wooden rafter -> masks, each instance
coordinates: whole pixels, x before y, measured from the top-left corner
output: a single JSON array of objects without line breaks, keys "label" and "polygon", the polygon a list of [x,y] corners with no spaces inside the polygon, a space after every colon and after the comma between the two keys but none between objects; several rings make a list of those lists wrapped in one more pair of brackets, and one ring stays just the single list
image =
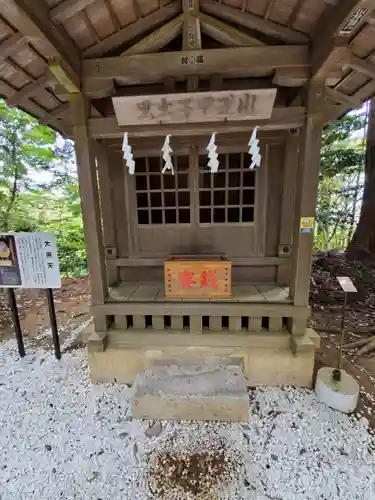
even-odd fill
[{"label": "wooden rafter", "polygon": [[375,79],[375,64],[371,62],[363,60],[353,54],[352,54],[349,59],[345,66],[349,67],[354,70],[355,70],[364,75],[372,79]]},{"label": "wooden rafter", "polygon": [[212,0],[201,0],[200,6],[202,11],[219,17],[227,21],[232,22],[275,38],[287,43],[296,44],[308,44],[308,37],[304,34],[290,28],[262,18],[229,6],[222,4],[219,7],[218,3]]},{"label": "wooden rafter", "polygon": [[151,33],[147,36],[123,52],[122,55],[149,53],[157,52],[164,47],[182,32],[183,20],[183,15],[181,14]]},{"label": "wooden rafter", "polygon": [[[138,2],[138,0],[132,0],[132,2],[133,10],[135,14],[137,19],[140,19],[142,16],[142,12]],[[163,4],[160,4],[159,7],[162,8],[163,6]]]},{"label": "wooden rafter", "polygon": [[48,59],[53,58],[58,58],[64,61],[65,69],[73,80],[79,81],[80,69],[80,55],[78,50],[70,38],[59,27],[52,24],[47,12],[46,6],[42,0],[33,0],[32,5],[31,2],[24,0],[7,0],[4,2],[0,2],[0,13],[29,40],[31,45],[35,46],[39,52]]},{"label": "wooden rafter", "polygon": [[327,87],[325,90],[326,96],[330,99],[338,103],[343,104],[352,108],[360,108],[362,105],[362,101],[354,96],[350,96],[331,88]]},{"label": "wooden rafter", "polygon": [[[0,72],[4,63],[10,66],[31,83],[26,84],[26,87],[29,87],[29,96],[37,96],[43,99],[50,100],[51,98],[59,104],[58,98],[46,89],[44,88],[43,84],[35,85],[35,81],[32,75],[23,68],[17,64],[14,60],[8,59],[0,64]],[[18,91],[13,91],[11,97],[14,98],[15,105],[18,101],[16,94],[14,95]],[[25,101],[26,97],[21,95],[22,99],[19,100]],[[20,89],[19,92],[21,92],[25,89]]]},{"label": "wooden rafter", "polygon": [[[181,136],[202,135],[211,134],[212,130],[219,132],[231,133],[242,132],[250,129],[256,124],[262,130],[277,130],[294,128],[298,128],[302,126],[305,114],[305,108],[301,107],[277,107],[273,109],[271,118],[268,120],[261,120],[237,122],[217,122],[181,124],[175,124],[173,127],[175,134]],[[98,139],[105,139],[117,137],[121,137],[125,131],[125,127],[120,127],[115,117],[107,118],[91,118],[89,121],[89,126],[92,137]],[[170,126],[166,125],[147,126],[141,125],[139,126],[127,126],[126,130],[133,137],[145,137],[162,136],[170,132]]]},{"label": "wooden rafter", "polygon": [[7,103],[12,106],[17,105],[26,99],[34,95],[39,92],[41,87],[46,85],[52,80],[52,75],[48,72],[42,75],[42,76],[31,82],[25,86],[20,90],[14,94],[8,99],[7,98]]},{"label": "wooden rafter", "polygon": [[[371,96],[375,95],[375,79],[370,79],[367,83],[359,88],[351,97],[357,100],[363,102]],[[327,123],[337,120],[341,116],[351,108],[353,107],[347,103],[336,106],[327,117]],[[335,90],[339,90],[353,75],[353,71],[351,71],[335,86]],[[366,61],[360,60],[362,62],[368,63],[374,65],[370,62],[372,57],[375,55],[375,51],[373,51],[367,56]],[[368,70],[368,66],[366,69]]]},{"label": "wooden rafter", "polygon": [[264,16],[264,20],[265,18],[266,20],[270,17],[273,7],[275,3],[275,0],[269,0]]},{"label": "wooden rafter", "polygon": [[80,12],[88,6],[97,0],[65,0],[50,11],[50,16],[53,21],[57,23],[61,23],[71,18],[75,15]]},{"label": "wooden rafter", "polygon": [[227,77],[251,76],[254,71],[256,76],[266,76],[276,69],[282,67],[296,67],[309,68],[310,62],[307,47],[282,45],[281,46],[247,47],[228,48],[193,51],[172,52],[151,54],[146,54],[88,60],[84,60],[82,71],[84,83],[90,80],[105,80],[117,78],[121,78],[128,84],[153,83],[161,81],[167,76],[175,76],[178,81],[190,76],[210,76],[214,74],[220,74]]},{"label": "wooden rafter", "polygon": [[[365,21],[370,11],[365,9],[366,5],[370,5],[370,0],[365,1],[361,0],[342,0],[335,6],[328,4],[316,24],[316,28],[312,38],[312,47],[311,60],[313,77],[318,80],[323,80],[327,72],[332,68],[345,61],[347,54],[345,44],[347,44],[354,32],[358,30]],[[351,23],[359,8],[364,8],[366,12],[350,30]]]},{"label": "wooden rafter", "polygon": [[303,4],[306,0],[298,0],[293,9],[288,20],[287,26],[292,27],[297,18]]},{"label": "wooden rafter", "polygon": [[81,10],[80,14],[85,25],[87,29],[90,33],[92,38],[98,43],[100,42],[100,38],[85,10]]},{"label": "wooden rafter", "polygon": [[109,15],[114,26],[116,31],[117,31],[121,28],[121,24],[119,19],[113,8],[111,3],[110,0],[103,0],[108,10]]},{"label": "wooden rafter", "polygon": [[[32,101],[28,101],[24,103],[21,103],[20,108],[33,115],[39,119],[43,124],[50,125],[60,132],[68,136],[72,133],[69,127],[60,120],[58,120],[58,116],[67,110],[63,108],[64,105],[59,106],[51,112],[47,111],[36,103]],[[10,98],[18,92],[13,87],[1,80],[0,81],[0,95],[7,96],[5,97]]]},{"label": "wooden rafter", "polygon": [[152,30],[176,16],[181,12],[181,6],[179,0],[173,0],[172,2],[165,6],[140,19],[129,25],[110,35],[96,44],[84,50],[82,54],[84,58],[90,58],[99,57],[125,44],[130,42],[148,31]]},{"label": "wooden rafter", "polygon": [[257,39],[224,22],[217,19],[207,14],[201,13],[200,12],[199,17],[201,25],[201,30],[212,38],[227,46],[261,46],[265,44]]},{"label": "wooden rafter", "polygon": [[4,59],[8,57],[11,57],[19,52],[28,42],[26,38],[20,33],[15,33],[1,43],[0,48],[0,59]]}]

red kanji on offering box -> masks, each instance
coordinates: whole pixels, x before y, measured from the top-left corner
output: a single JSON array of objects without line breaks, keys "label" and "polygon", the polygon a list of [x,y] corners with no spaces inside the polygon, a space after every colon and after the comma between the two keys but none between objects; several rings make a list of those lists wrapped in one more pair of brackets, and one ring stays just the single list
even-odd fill
[{"label": "red kanji on offering box", "polygon": [[172,260],[165,262],[165,296],[172,298],[206,299],[213,298],[226,298],[231,296],[231,262],[226,260],[185,260],[182,258],[175,258]]}]

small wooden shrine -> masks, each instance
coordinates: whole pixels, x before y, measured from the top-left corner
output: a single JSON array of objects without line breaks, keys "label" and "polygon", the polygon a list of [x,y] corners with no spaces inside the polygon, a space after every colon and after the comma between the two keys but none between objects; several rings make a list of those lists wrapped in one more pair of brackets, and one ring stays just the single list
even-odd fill
[{"label": "small wooden shrine", "polygon": [[308,302],[321,136],[323,127],[375,94],[375,0],[3,0],[0,5],[0,93],[10,104],[22,108],[75,141],[90,276],[93,320],[88,345],[92,379],[96,381],[130,381],[156,358],[203,360],[230,356],[241,358],[249,385],[286,383],[309,386],[312,378],[316,337],[307,326],[310,312]]}]

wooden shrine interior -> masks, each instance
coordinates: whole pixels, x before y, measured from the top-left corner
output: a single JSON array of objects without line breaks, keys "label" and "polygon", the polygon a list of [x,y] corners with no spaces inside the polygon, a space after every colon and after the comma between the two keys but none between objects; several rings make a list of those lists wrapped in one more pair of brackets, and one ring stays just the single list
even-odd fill
[{"label": "wooden shrine interior", "polygon": [[[90,351],[102,353],[117,341],[134,346],[168,344],[164,337],[120,337],[117,332],[161,330],[190,331],[196,345],[203,344],[195,335],[206,331],[279,333],[273,347],[291,343],[294,354],[313,345],[306,337],[313,235],[299,232],[300,218],[315,216],[321,134],[324,127],[350,109],[360,108],[363,102],[375,94],[375,0],[1,0],[0,5],[0,95],[11,105],[21,108],[75,142],[90,278],[94,323]],[[128,119],[127,104],[131,96],[169,96],[181,93],[252,91],[277,90],[271,114],[268,118],[202,121],[187,120],[183,123],[130,123],[125,127],[118,124]],[[163,263],[172,254],[200,254],[225,255],[233,263],[233,285],[237,288],[231,300],[200,302],[166,301],[162,291]],[[166,134],[170,134],[177,175],[161,174],[160,150]],[[254,172],[249,171],[248,139],[257,125],[263,164]],[[216,175],[209,174],[205,147],[215,130],[221,168]],[[122,158],[121,146],[124,132],[128,132],[136,163],[135,176],[129,176]],[[214,349],[223,340],[212,333],[206,343]],[[122,378],[127,380],[145,362],[143,353],[138,365]],[[311,379],[313,359],[310,355],[306,380]],[[175,337],[180,346],[190,344],[184,337]],[[235,340],[242,349],[251,340]],[[122,109],[116,117],[113,98]]]}]

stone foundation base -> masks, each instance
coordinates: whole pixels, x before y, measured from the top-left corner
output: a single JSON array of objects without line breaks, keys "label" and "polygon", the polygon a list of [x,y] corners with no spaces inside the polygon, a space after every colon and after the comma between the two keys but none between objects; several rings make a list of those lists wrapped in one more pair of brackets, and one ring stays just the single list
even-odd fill
[{"label": "stone foundation base", "polygon": [[206,363],[201,365],[181,364],[175,364],[162,366],[156,365],[138,374],[135,380],[132,401],[132,414],[134,418],[154,420],[196,420],[219,421],[248,421],[249,402],[245,379],[240,366],[210,364]]},{"label": "stone foundation base", "polygon": [[248,386],[269,385],[291,385],[303,387],[312,387],[315,351],[319,344],[319,338],[314,331],[308,330],[304,337],[299,337],[297,342],[286,332],[271,334],[209,334],[197,335],[182,333],[157,333],[140,332],[134,333],[116,332],[115,336],[108,335],[108,343],[103,351],[98,351],[88,343],[89,353],[89,363],[91,378],[94,383],[118,382],[132,384],[137,374],[154,364],[157,359],[174,359],[182,363],[186,360],[194,360],[197,364],[205,362],[218,362],[229,357],[240,358]]}]

